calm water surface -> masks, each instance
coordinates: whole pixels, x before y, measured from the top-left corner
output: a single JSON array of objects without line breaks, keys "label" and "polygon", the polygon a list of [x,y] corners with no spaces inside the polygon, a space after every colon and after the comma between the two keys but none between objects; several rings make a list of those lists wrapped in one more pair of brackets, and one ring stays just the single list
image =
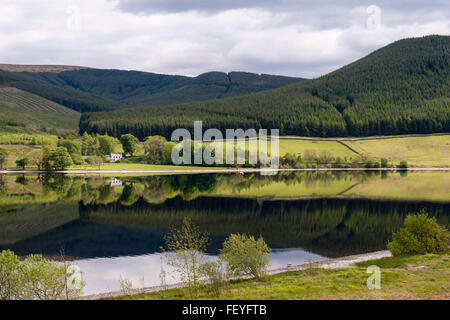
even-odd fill
[{"label": "calm water surface", "polygon": [[[207,254],[211,259],[217,255],[225,238],[232,233],[245,233],[263,237],[273,250],[271,254],[271,269],[303,263],[309,259],[318,260],[385,249],[392,233],[400,228],[406,215],[424,208],[442,224],[450,228],[450,172],[373,173],[325,172],[303,172],[270,176],[252,175],[185,175],[130,177],[126,176],[108,177],[76,177],[64,175],[48,176],[25,175],[17,176],[10,175],[0,176],[0,249],[10,249],[22,256],[37,253],[58,259],[61,247],[70,259],[83,270],[86,283],[85,294],[119,290],[119,276],[130,279],[135,287],[160,285],[159,274],[161,267],[160,247],[164,245],[163,237],[171,226],[179,225],[184,217],[188,216],[203,229],[210,233],[211,241]],[[168,276],[167,284],[177,281]]]}]

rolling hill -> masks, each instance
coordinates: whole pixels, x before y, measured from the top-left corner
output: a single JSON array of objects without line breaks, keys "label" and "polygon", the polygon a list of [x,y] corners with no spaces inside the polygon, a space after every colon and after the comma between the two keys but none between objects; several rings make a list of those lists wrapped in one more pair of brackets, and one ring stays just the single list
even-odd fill
[{"label": "rolling hill", "polygon": [[19,133],[26,132],[31,133],[34,131],[53,131],[58,132],[77,131],[80,113],[38,96],[21,90],[16,88],[4,86],[0,88],[0,131],[4,133]]},{"label": "rolling hill", "polygon": [[65,66],[56,66],[10,65],[0,64],[0,77],[6,78],[11,86],[36,94],[80,112],[92,112],[117,109],[130,106],[145,105],[165,105],[185,102],[202,101],[239,95],[271,89],[298,82],[305,79],[298,78],[241,72],[224,73],[220,72],[210,72],[193,77],[160,74],[136,71],[110,70]]},{"label": "rolling hill", "polygon": [[400,40],[378,50],[361,59],[319,78],[289,85],[276,89],[240,96],[194,103],[186,103],[167,106],[163,108],[153,106],[86,114],[82,115],[80,122],[80,132],[108,133],[116,136],[130,132],[142,139],[149,135],[159,134],[169,138],[173,129],[184,128],[192,129],[194,120],[203,120],[203,128],[217,128],[223,130],[227,128],[279,128],[281,135],[315,136],[319,137],[336,136],[349,136],[388,135],[417,133],[450,132],[450,36],[433,36]]}]

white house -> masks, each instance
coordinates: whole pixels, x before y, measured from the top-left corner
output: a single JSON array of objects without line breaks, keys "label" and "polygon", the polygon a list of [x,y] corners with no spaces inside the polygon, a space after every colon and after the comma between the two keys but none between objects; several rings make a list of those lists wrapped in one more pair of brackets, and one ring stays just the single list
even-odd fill
[{"label": "white house", "polygon": [[122,181],[118,180],[120,179],[115,178],[111,178],[108,182],[108,185],[113,186],[120,186],[122,185]]},{"label": "white house", "polygon": [[121,159],[122,158],[122,154],[120,153],[111,153],[110,155],[106,155],[106,157],[109,161],[114,162],[115,162]]}]

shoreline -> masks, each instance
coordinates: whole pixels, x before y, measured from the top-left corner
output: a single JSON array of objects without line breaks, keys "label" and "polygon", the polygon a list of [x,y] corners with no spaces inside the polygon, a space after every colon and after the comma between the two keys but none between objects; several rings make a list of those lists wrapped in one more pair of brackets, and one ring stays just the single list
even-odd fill
[{"label": "shoreline", "polygon": [[127,170],[57,170],[53,171],[35,170],[0,170],[0,174],[90,174],[113,173],[123,174],[132,173],[180,173],[178,174],[190,173],[253,173],[257,172],[269,174],[275,174],[279,172],[316,171],[450,171],[450,167],[413,167],[409,168],[282,168],[278,169],[262,168],[228,168],[206,169],[171,169]]},{"label": "shoreline", "polygon": [[[318,268],[329,269],[346,269],[351,268],[354,263],[383,258],[392,256],[389,250],[383,250],[363,254],[353,255],[319,261],[317,262]],[[154,292],[184,287],[184,283],[176,283],[164,286],[154,286],[130,290],[129,295]],[[115,297],[126,295],[121,291],[115,291],[109,292],[88,295],[80,297],[81,300],[98,300],[96,299]],[[273,269],[267,271],[267,275],[272,275],[287,272],[307,269],[308,265],[306,264],[300,264],[302,265],[289,266],[281,268]],[[240,277],[236,279],[245,279],[249,277]]]}]

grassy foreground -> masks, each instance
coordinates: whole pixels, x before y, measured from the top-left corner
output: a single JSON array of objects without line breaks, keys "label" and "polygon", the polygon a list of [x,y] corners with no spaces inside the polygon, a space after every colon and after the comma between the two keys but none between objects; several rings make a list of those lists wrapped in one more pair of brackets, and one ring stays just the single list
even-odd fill
[{"label": "grassy foreground", "polygon": [[[259,280],[254,279],[231,281],[219,299],[229,299],[233,300],[246,299],[274,299],[278,300],[313,299],[450,299],[450,255],[446,255],[421,255],[385,258],[356,264],[355,268],[330,270],[314,268],[298,271],[286,272],[266,277]],[[113,299],[145,299],[149,300],[166,299],[190,299],[186,289],[180,288],[163,291],[118,297]],[[366,271],[368,265],[378,265],[381,269],[381,289],[369,290],[366,285],[367,280],[370,275]],[[199,299],[216,299],[206,286],[200,289]]]}]

